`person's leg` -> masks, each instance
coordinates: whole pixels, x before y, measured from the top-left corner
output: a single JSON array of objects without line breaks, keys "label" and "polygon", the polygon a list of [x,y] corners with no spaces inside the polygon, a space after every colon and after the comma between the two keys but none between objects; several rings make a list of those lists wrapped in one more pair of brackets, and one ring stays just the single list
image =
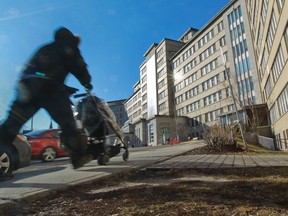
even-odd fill
[{"label": "person's leg", "polygon": [[59,124],[61,129],[64,143],[67,148],[71,158],[73,165],[75,169],[81,167],[92,159],[86,155],[87,143],[87,137],[82,135],[78,129],[77,130],[76,124],[71,107],[71,103],[68,95],[65,90],[59,87],[55,89],[47,95],[47,99],[43,102],[43,108],[45,108],[55,122]]}]

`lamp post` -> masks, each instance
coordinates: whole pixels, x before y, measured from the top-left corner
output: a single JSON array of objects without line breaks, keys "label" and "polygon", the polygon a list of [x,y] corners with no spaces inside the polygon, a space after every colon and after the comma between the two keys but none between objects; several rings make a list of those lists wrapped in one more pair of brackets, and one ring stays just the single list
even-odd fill
[{"label": "lamp post", "polygon": [[232,86],[231,84],[230,75],[227,71],[226,62],[226,58],[225,60],[224,56],[221,46],[220,48],[220,53],[222,60],[222,62],[224,66],[225,73],[227,74],[229,85],[231,92],[231,94],[232,96],[235,109],[235,111],[237,119],[237,124],[239,125],[240,131],[244,145],[245,146],[245,150],[247,150],[248,149],[243,132],[242,125],[241,125],[238,111],[235,98]]}]

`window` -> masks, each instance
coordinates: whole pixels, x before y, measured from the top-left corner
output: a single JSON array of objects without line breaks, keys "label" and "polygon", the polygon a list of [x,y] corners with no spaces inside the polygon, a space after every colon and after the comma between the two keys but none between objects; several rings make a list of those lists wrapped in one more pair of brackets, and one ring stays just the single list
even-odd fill
[{"label": "window", "polygon": [[226,89],[226,96],[227,98],[232,96],[232,93],[230,87],[229,87],[227,88]]},{"label": "window", "polygon": [[288,50],[288,25],[287,25],[285,30],[284,37],[286,43],[286,47]]},{"label": "window", "polygon": [[219,41],[220,43],[221,48],[222,47],[226,45],[226,39],[224,35]]},{"label": "window", "polygon": [[277,26],[277,23],[274,11],[273,10],[270,22],[268,29],[269,29],[267,35],[266,43],[267,43],[268,50],[270,51],[270,49],[271,49],[275,34]]},{"label": "window", "polygon": [[280,46],[277,53],[272,66],[272,70],[274,82],[275,84],[278,79],[282,71],[285,64],[285,62],[282,49],[281,46]]},{"label": "window", "polygon": [[142,110],[146,110],[147,108],[147,103],[145,103],[144,105],[143,103]]},{"label": "window", "polygon": [[181,62],[181,58],[180,57],[177,59],[176,60],[173,64],[173,69],[177,68],[179,66]]},{"label": "window", "polygon": [[194,45],[188,49],[183,55],[183,61],[184,61],[190,57],[195,51],[195,46]]},{"label": "window", "polygon": [[201,69],[201,75],[203,76],[208,73],[215,69],[216,69],[216,68],[218,65],[217,59],[213,60],[213,61],[206,65],[202,68]]},{"label": "window", "polygon": [[141,75],[144,75],[145,74],[147,70],[146,65],[141,71]]},{"label": "window", "polygon": [[270,112],[269,110],[271,124],[274,124],[275,123],[277,119],[276,112],[275,104],[271,107]]},{"label": "window", "polygon": [[159,71],[157,75],[158,75],[158,79],[162,77],[164,74],[164,69],[163,69]]},{"label": "window", "polygon": [[281,150],[282,148],[283,150],[281,139],[281,134],[279,133],[275,135],[276,143],[277,148]]},{"label": "window", "polygon": [[164,63],[164,58],[162,58],[162,60],[161,58],[159,62],[158,60],[157,66],[158,68],[162,66]]},{"label": "window", "polygon": [[261,77],[261,79],[264,75],[265,74],[268,61],[268,53],[266,49],[264,49],[262,58],[261,63],[260,73]]},{"label": "window", "polygon": [[200,48],[214,37],[214,31],[213,29],[210,31],[203,37],[198,41],[198,44],[199,48]]},{"label": "window", "polygon": [[158,99],[160,100],[164,98],[166,94],[165,95],[165,90],[163,91],[162,92],[158,94]]},{"label": "window", "polygon": [[261,22],[258,30],[258,33],[257,44],[257,48],[258,54],[260,52],[261,44],[262,46],[263,32],[263,26]]},{"label": "window", "polygon": [[288,85],[286,85],[286,86],[279,96],[279,98],[277,99],[279,111],[279,115],[281,116],[285,114],[288,110]]},{"label": "window", "polygon": [[183,102],[184,100],[184,99],[183,95],[181,95],[177,97],[176,97],[175,101],[176,99],[176,104],[179,104]]},{"label": "window", "polygon": [[281,12],[284,4],[285,0],[277,0],[277,4],[279,12]]},{"label": "window", "polygon": [[208,80],[202,83],[202,87],[203,91],[207,90],[207,89],[211,88],[216,85],[220,82],[219,77],[219,75],[217,75]]},{"label": "window", "polygon": [[232,105],[228,105],[227,109],[228,107],[228,112],[231,112],[236,110],[235,107],[235,105],[233,103]]},{"label": "window", "polygon": [[268,4],[268,0],[263,0],[261,12],[261,14],[263,25],[265,23],[267,12]]},{"label": "window", "polygon": [[224,29],[224,25],[222,20],[219,24],[218,22],[217,28],[218,26],[218,32],[222,31]]},{"label": "window", "polygon": [[218,102],[216,101],[220,101],[222,98],[222,96],[221,91],[219,91],[215,93],[208,96],[203,99],[204,103],[204,107],[205,106]]},{"label": "window", "polygon": [[163,46],[161,49],[160,47],[160,49],[157,53],[157,58],[161,57],[161,56],[164,52]]},{"label": "window", "polygon": [[187,86],[191,84],[193,82],[197,80],[197,73],[195,73],[189,76],[189,77],[184,80],[185,84],[185,86]]},{"label": "window", "polygon": [[166,102],[164,102],[159,105],[159,110],[162,111],[166,109]]},{"label": "window", "polygon": [[182,116],[186,113],[184,113],[184,108],[179,108],[181,109],[176,110],[176,115],[178,116]]},{"label": "window", "polygon": [[147,98],[147,93],[145,93],[142,97],[142,101],[145,101]]},{"label": "window", "polygon": [[186,99],[189,99],[198,94],[198,87],[199,86],[195,87],[186,92],[185,93]]},{"label": "window", "polygon": [[142,85],[144,82],[146,82],[147,78],[146,74],[141,80]]},{"label": "window", "polygon": [[196,101],[196,102],[190,104],[186,106],[186,109],[187,113],[194,111],[200,108],[200,101]]},{"label": "window", "polygon": [[211,46],[203,52],[200,54],[200,62],[206,59],[216,51],[216,47],[214,43],[212,46]]},{"label": "window", "polygon": [[183,69],[184,69],[183,73],[185,74],[186,73],[196,66],[196,59],[194,59],[191,61],[186,65],[185,65]]},{"label": "window", "polygon": [[158,89],[160,89],[165,86],[165,80],[162,80],[162,81],[158,83]]}]

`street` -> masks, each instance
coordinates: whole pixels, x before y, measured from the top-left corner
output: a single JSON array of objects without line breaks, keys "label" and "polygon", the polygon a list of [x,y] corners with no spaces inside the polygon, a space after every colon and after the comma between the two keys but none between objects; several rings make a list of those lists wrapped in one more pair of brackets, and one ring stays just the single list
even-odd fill
[{"label": "street", "polygon": [[139,169],[155,163],[161,161],[168,159],[172,157],[204,145],[203,140],[191,143],[172,145],[168,145],[152,147],[129,148],[130,153],[128,161],[123,161],[122,157],[123,151],[115,157],[111,158],[109,164],[100,167],[95,159],[82,168],[76,171],[71,166],[69,158],[61,158],[49,163],[45,163],[38,161],[32,161],[31,165],[14,172],[15,176],[12,180],[0,183],[0,205],[15,200],[31,196],[32,195],[38,195],[40,196],[52,190],[61,189],[69,186],[91,181],[113,174],[130,170],[135,168]]}]

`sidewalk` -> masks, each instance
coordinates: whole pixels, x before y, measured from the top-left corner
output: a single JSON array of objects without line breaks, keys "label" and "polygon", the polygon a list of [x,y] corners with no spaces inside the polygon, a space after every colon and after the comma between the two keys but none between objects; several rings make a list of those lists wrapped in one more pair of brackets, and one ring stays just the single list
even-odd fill
[{"label": "sidewalk", "polygon": [[150,166],[149,169],[171,169],[180,168],[184,169],[193,168],[234,168],[255,167],[271,167],[288,166],[288,156],[284,155],[228,155],[222,154],[224,155],[218,155],[210,154],[202,155],[187,155],[175,157],[160,163]]}]

